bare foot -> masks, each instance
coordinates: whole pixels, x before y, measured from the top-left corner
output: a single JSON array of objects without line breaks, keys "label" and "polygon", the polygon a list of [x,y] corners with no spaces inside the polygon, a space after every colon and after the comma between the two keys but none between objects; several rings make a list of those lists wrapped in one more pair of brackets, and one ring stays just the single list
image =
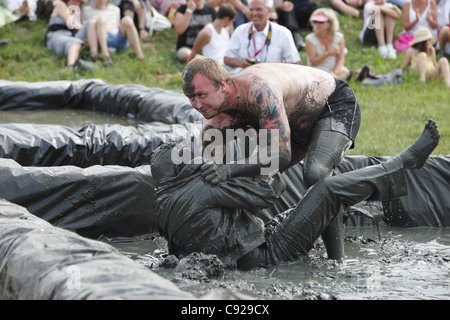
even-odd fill
[{"label": "bare foot", "polygon": [[399,155],[402,160],[405,169],[417,169],[423,167],[425,163],[429,156],[438,144],[440,136],[437,126],[436,122],[430,118],[425,125],[425,127],[420,137],[410,146]]},{"label": "bare foot", "polygon": [[148,38],[149,36],[149,35],[145,28],[143,28],[139,30],[139,35],[141,40],[142,38],[142,40]]}]

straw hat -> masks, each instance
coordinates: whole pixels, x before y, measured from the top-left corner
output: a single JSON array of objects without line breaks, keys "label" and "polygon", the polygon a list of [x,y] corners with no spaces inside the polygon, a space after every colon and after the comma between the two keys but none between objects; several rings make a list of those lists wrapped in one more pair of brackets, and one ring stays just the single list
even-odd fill
[{"label": "straw hat", "polygon": [[424,27],[417,29],[414,33],[414,40],[409,44],[412,46],[418,43],[429,40],[430,39],[434,39],[433,35],[431,33],[428,28],[425,28]]}]

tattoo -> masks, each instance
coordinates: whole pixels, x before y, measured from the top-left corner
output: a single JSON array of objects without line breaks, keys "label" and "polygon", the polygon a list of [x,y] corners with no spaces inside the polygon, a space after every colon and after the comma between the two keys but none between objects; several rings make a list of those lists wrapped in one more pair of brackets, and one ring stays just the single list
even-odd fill
[{"label": "tattoo", "polygon": [[290,130],[287,116],[284,107],[283,98],[280,93],[275,93],[271,87],[267,82],[254,76],[253,82],[254,84],[253,88],[259,88],[257,89],[253,89],[251,96],[255,96],[254,101],[252,106],[259,118],[260,129],[268,129],[268,139],[270,139],[271,133],[271,129],[278,129],[280,138],[279,147],[281,152],[290,150]]}]

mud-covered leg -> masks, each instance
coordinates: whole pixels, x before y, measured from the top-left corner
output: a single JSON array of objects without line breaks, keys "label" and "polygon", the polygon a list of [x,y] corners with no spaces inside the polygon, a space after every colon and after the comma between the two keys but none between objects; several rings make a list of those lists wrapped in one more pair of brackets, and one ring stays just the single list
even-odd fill
[{"label": "mud-covered leg", "polygon": [[[313,133],[312,143],[305,160],[304,173],[304,180],[307,187],[311,186],[327,177],[331,176],[336,166],[342,159],[345,153],[349,148],[351,144],[351,140],[346,136],[339,132],[327,130],[323,131],[319,130]],[[322,233],[322,239],[326,248],[328,258],[339,260],[343,259],[344,255],[344,238],[343,215],[344,208],[342,205],[337,215],[329,224],[328,228]]]},{"label": "mud-covered leg", "polygon": [[426,160],[438,144],[440,136],[436,123],[430,119],[426,124],[424,130],[421,135],[413,144],[400,154],[383,163],[366,167],[327,178],[317,183],[311,187],[302,199],[283,222],[275,227],[266,229],[266,241],[272,265],[285,261],[293,261],[308,253],[317,239],[328,227],[330,223],[339,214],[340,208],[344,205],[354,205],[364,200],[375,201],[390,200],[407,194],[406,178],[404,173],[404,169],[419,169],[425,164]]},{"label": "mud-covered leg", "polygon": [[413,142],[414,143],[397,156],[402,158],[405,169],[417,169],[423,167],[426,161],[431,153],[438,144],[440,136],[437,126],[436,122],[430,118],[426,123],[423,131],[421,135]]}]

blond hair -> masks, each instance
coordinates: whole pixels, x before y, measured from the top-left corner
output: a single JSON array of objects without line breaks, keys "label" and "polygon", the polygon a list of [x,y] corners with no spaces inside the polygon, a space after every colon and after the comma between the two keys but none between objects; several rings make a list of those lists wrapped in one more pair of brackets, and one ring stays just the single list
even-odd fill
[{"label": "blond hair", "polygon": [[[318,8],[311,14],[311,18],[315,16],[317,14],[321,13],[325,15],[330,23],[329,33],[333,35],[337,32],[339,31],[339,22],[335,13],[331,8]],[[313,31],[316,31],[314,23],[313,24]]]},{"label": "blond hair", "polygon": [[223,80],[227,82],[231,82],[231,77],[228,71],[217,61],[211,58],[201,57],[203,56],[198,56],[189,62],[184,69],[182,75],[182,80],[184,85],[187,92],[193,92],[195,88],[191,85],[192,81],[196,74],[200,73],[207,77],[212,83],[217,90],[220,86]]}]

